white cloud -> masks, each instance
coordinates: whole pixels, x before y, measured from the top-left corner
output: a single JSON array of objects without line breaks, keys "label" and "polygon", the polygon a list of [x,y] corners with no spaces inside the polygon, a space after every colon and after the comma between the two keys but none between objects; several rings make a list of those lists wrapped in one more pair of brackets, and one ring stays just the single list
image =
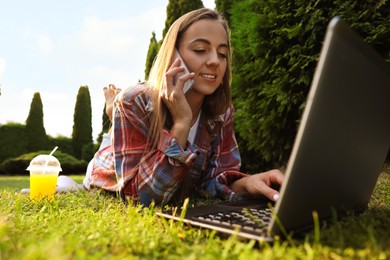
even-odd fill
[{"label": "white cloud", "polygon": [[[12,87],[8,86],[2,86],[2,94],[0,97],[0,122],[2,123],[9,122],[13,122],[24,123],[27,118],[29,111],[30,106],[34,93],[33,89],[24,89],[20,91],[15,91]],[[17,106],[14,105],[17,104]],[[12,115],[12,117],[9,116]]]},{"label": "white cloud", "polygon": [[88,78],[90,83],[92,78],[93,80],[94,86],[102,87],[102,89],[104,85],[111,84],[117,84],[122,86],[120,87],[125,87],[127,82],[128,84],[128,72],[121,69],[111,67],[101,66],[96,66],[91,68],[90,68],[86,71],[85,75],[86,81]]},{"label": "white cloud", "polygon": [[[165,9],[154,9],[139,13],[137,16],[130,16],[123,18],[119,18],[103,19],[97,16],[89,16],[84,18],[81,27],[82,29],[77,32],[67,35],[63,42],[66,55],[65,59],[73,58],[72,63],[81,65],[87,63],[94,63],[102,66],[117,67],[125,67],[129,74],[137,74],[137,80],[139,77],[139,72],[144,70],[146,55],[148,49],[149,41],[154,30],[157,34],[161,33],[165,22]],[[138,69],[129,68],[129,64],[138,67]]]},{"label": "white cloud", "polygon": [[53,47],[53,44],[49,37],[45,35],[38,35],[36,43],[39,51],[44,54],[47,54],[51,52]]},{"label": "white cloud", "polygon": [[[6,64],[5,59],[1,58],[0,59],[0,80],[2,80],[5,72]],[[0,83],[1,85],[1,81]]]},{"label": "white cloud", "polygon": [[61,135],[70,137],[72,132],[73,114],[75,103],[75,97],[70,97],[69,93],[60,92],[56,92],[44,91],[40,93],[42,101],[43,106],[44,120],[44,124],[46,132],[50,135],[54,136]]},{"label": "white cloud", "polygon": [[202,1],[205,7],[213,9],[215,8],[215,0],[204,0]]},{"label": "white cloud", "polygon": [[[55,136],[59,134],[71,137],[73,122],[73,116],[78,87],[82,85],[88,85],[91,94],[94,140],[101,128],[101,121],[104,104],[102,87],[110,83],[115,84],[119,87],[124,88],[142,79],[144,75],[145,61],[150,38],[154,30],[159,41],[166,19],[166,3],[160,2],[151,8],[141,8],[136,12],[131,10],[117,15],[108,15],[105,10],[96,9],[98,5],[94,6],[91,12],[79,12],[69,20],[57,19],[51,23],[37,23],[45,19],[22,17],[25,21],[22,28],[15,31],[22,36],[10,47],[12,55],[0,54],[0,81],[2,92],[0,99],[0,124],[10,121],[25,123],[34,93],[40,91],[43,104],[45,128],[48,134]],[[26,85],[33,89],[25,89]]]},{"label": "white cloud", "polygon": [[87,17],[83,20],[82,30],[69,36],[66,42],[68,48],[70,48],[68,51],[78,54],[80,59],[87,61],[91,59],[95,60],[102,59],[111,59],[120,57],[127,53],[131,47],[136,45],[137,37],[133,36],[131,27],[134,26],[131,21],[127,19],[121,20],[103,20],[97,17]]},{"label": "white cloud", "polygon": [[[41,96],[43,108],[45,129],[47,133],[53,136],[62,135],[70,137],[71,136],[73,121],[73,114],[76,94],[71,96],[67,93],[44,91],[39,91]],[[2,94],[0,97],[0,124],[4,124],[8,122],[16,122],[24,124],[28,116],[31,104],[34,94],[37,90],[26,88],[19,92],[15,91],[12,87],[3,87]]]},{"label": "white cloud", "polygon": [[97,17],[87,17],[84,22],[84,27],[79,41],[84,48],[88,48],[88,51],[94,54],[102,54],[104,49],[105,53],[109,53],[113,55],[120,55],[127,48],[132,45],[136,42],[136,38],[132,37],[129,33],[132,26],[131,21],[127,20],[109,20],[105,21],[101,20]]},{"label": "white cloud", "polygon": [[[77,93],[78,89],[74,89],[75,93],[53,92],[45,91],[41,93],[42,103],[43,103],[44,121],[45,130],[50,135],[54,137],[60,135],[71,137],[72,132],[74,109],[76,103]],[[93,136],[95,140],[102,127],[102,116],[104,105],[103,87],[93,88],[89,87],[91,97],[92,115],[92,120]]]},{"label": "white cloud", "polygon": [[55,104],[53,105],[58,104],[58,102],[70,103],[70,98],[68,94],[61,92],[51,92],[45,91],[40,93],[42,101],[42,103]]},{"label": "white cloud", "polygon": [[[32,101],[35,91],[33,89],[25,88],[27,89],[23,89],[21,93],[14,93],[14,94],[19,96],[22,102],[27,103],[29,108]],[[26,116],[27,118],[27,115]]]}]

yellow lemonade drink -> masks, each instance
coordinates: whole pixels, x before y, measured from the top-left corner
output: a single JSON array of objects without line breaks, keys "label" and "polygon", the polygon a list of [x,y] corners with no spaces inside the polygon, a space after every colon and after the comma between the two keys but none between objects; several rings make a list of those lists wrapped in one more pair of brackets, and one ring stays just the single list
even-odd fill
[{"label": "yellow lemonade drink", "polygon": [[27,169],[30,173],[30,199],[36,201],[47,197],[50,201],[54,201],[54,195],[56,191],[56,188],[59,172],[62,171],[59,161],[54,156],[50,155],[38,155],[31,161],[29,166]]},{"label": "yellow lemonade drink", "polygon": [[39,173],[35,173],[31,172],[30,175],[30,199],[35,200],[39,200],[47,197],[50,201],[54,201],[54,195],[56,190],[56,186],[58,177],[58,173],[44,173],[46,174]]}]

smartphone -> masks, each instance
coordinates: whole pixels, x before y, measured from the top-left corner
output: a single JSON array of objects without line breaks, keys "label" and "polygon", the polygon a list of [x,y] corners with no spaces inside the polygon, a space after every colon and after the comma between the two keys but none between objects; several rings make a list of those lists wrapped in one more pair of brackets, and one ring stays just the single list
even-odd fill
[{"label": "smartphone", "polygon": [[[184,71],[176,74],[173,80],[173,84],[176,85],[176,82],[179,77],[190,73],[186,65],[180,55],[176,48],[175,50],[174,56],[173,60],[177,60],[175,59],[178,58],[180,59],[180,66],[184,68]],[[183,90],[184,92],[185,93],[191,89],[194,84],[194,80],[192,79],[188,79],[184,84]]]}]

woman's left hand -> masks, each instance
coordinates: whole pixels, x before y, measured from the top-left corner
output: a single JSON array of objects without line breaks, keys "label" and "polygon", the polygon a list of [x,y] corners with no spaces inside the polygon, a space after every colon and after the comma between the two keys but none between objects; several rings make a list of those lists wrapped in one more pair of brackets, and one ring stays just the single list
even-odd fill
[{"label": "woman's left hand", "polygon": [[264,196],[273,201],[276,201],[279,197],[279,192],[271,186],[276,186],[280,187],[284,179],[284,175],[280,171],[275,169],[265,172],[247,176],[236,181],[230,185],[230,189],[237,193],[237,194],[241,196],[250,195],[254,197]]}]

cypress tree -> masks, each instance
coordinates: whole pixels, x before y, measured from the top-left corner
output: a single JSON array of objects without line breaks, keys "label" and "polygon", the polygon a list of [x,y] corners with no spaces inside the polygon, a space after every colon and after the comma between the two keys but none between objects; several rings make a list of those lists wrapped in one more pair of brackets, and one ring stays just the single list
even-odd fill
[{"label": "cypress tree", "polygon": [[200,0],[179,0],[179,5],[181,14],[180,16],[184,14],[193,10],[195,10],[204,7],[203,2]]},{"label": "cypress tree", "polygon": [[181,16],[181,12],[179,2],[181,1],[173,0],[169,0],[166,11],[167,16],[166,19],[165,23],[165,27],[163,30],[163,38],[164,38],[168,30],[175,20]]},{"label": "cypress tree", "polygon": [[29,114],[26,120],[26,128],[27,146],[27,150],[31,152],[36,151],[42,150],[47,148],[48,138],[44,127],[43,116],[43,107],[41,98],[39,92],[36,92],[33,97],[30,107]]},{"label": "cypress tree", "polygon": [[93,147],[92,128],[92,115],[91,100],[88,86],[81,86],[78,92],[77,97],[74,114],[74,121],[72,135],[72,141],[74,156],[79,159],[89,160],[92,156],[92,150],[88,151],[89,147]]},{"label": "cypress tree", "polygon": [[156,39],[156,35],[155,32],[152,32],[152,37],[151,37],[149,46],[146,59],[145,78],[145,80],[147,80],[149,76],[150,70],[152,66],[154,60],[157,54],[159,47],[159,45]]},{"label": "cypress tree", "polygon": [[190,11],[198,9],[204,7],[203,2],[200,0],[169,0],[166,11],[167,17],[165,23],[165,27],[163,31],[163,39],[170,27],[173,23],[176,20],[181,16]]}]

